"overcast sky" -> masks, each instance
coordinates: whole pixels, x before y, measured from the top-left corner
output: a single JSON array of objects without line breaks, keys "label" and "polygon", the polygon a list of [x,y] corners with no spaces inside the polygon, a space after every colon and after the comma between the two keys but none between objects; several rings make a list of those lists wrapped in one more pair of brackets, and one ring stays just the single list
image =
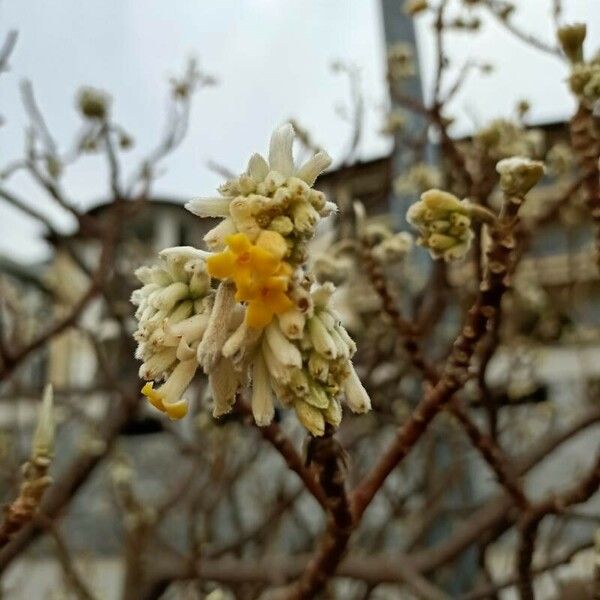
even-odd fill
[{"label": "overcast sky", "polygon": [[[114,116],[135,137],[136,148],[126,161],[127,165],[159,139],[166,101],[168,77],[179,72],[189,56],[198,56],[204,69],[218,78],[219,86],[202,91],[195,99],[189,136],[177,153],[166,163],[167,171],[155,188],[176,198],[210,194],[221,180],[205,166],[209,158],[240,172],[252,151],[265,151],[272,128],[292,116],[314,133],[315,140],[338,159],[348,143],[348,126],[336,115],[336,106],[348,103],[347,81],[331,72],[331,61],[341,58],[361,66],[363,89],[368,108],[361,158],[372,158],[388,152],[388,142],[376,133],[387,103],[384,75],[385,56],[382,17],[378,0],[53,0],[0,0],[0,35],[12,28],[19,30],[19,40],[11,64],[11,72],[0,77],[0,112],[8,121],[0,130],[0,161],[2,165],[22,152],[25,121],[18,94],[18,81],[30,78],[48,122],[60,143],[66,146],[80,121],[72,106],[75,92],[82,83],[106,89],[114,96]],[[497,64],[495,76],[473,79],[455,103],[459,131],[498,116],[510,114],[517,100],[525,96],[535,104],[532,119],[546,121],[564,118],[572,107],[562,81],[567,73],[559,62],[529,49],[505,34],[496,24],[486,21],[483,32],[474,39],[454,34],[451,41],[451,60],[457,66],[470,55]],[[0,252],[19,260],[34,262],[48,255],[39,226],[0,204]],[[102,162],[88,157],[66,174],[65,187],[79,206],[86,207],[102,198],[107,188]],[[521,26],[549,41],[553,39],[548,0],[516,0]],[[600,39],[600,13],[597,0],[564,0],[567,20],[580,19],[590,23],[590,39]],[[52,216],[63,228],[70,222],[48,199],[20,177],[10,184],[39,209]],[[419,47],[426,89],[431,77],[432,50],[429,21],[418,19]]]}]

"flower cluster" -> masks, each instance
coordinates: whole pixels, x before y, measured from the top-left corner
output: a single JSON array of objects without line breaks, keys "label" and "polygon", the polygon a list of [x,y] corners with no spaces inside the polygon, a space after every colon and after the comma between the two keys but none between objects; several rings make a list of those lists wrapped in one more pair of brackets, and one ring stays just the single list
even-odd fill
[{"label": "flower cluster", "polygon": [[[137,355],[143,362],[139,375],[149,381],[142,390],[152,404],[172,418],[180,418],[187,413],[187,403],[182,397],[199,367],[207,374],[216,418],[232,410],[239,392],[248,392],[255,421],[260,426],[267,426],[274,417],[275,401],[294,410],[299,420],[313,436],[323,435],[326,422],[337,427],[342,417],[341,396],[355,413],[370,410],[370,401],[350,361],[357,348],[329,302],[335,289],[332,284],[317,285],[312,274],[306,272],[307,247],[321,217],[330,214],[336,208],[311,186],[319,174],[331,163],[326,153],[320,151],[301,167],[295,167],[292,152],[295,131],[288,123],[273,133],[268,161],[258,154],[253,155],[245,173],[221,186],[219,197],[194,200],[185,207],[200,217],[222,217],[221,222],[204,236],[211,253],[191,248],[173,248],[162,251],[160,265],[136,271],[144,286],[133,294],[133,302],[138,305]],[[166,380],[155,390],[152,380]]]},{"label": "flower cluster", "polygon": [[436,189],[431,189],[421,194],[421,200],[410,207],[407,213],[407,219],[409,223],[418,229],[421,236],[418,243],[427,248],[433,258],[443,258],[447,261],[455,260],[463,258],[469,250],[474,234],[471,228],[471,204],[465,200],[460,200],[452,194]]},{"label": "flower cluster", "polygon": [[102,121],[106,119],[110,110],[111,102],[111,97],[104,91],[91,87],[83,87],[78,92],[76,99],[76,107],[86,119]]}]

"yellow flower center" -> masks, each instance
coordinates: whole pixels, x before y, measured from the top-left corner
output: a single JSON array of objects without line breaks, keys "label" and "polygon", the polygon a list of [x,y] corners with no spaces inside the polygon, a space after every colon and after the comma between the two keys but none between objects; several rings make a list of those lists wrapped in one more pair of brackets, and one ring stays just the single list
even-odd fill
[{"label": "yellow flower center", "polygon": [[274,315],[282,313],[292,308],[293,303],[286,293],[292,271],[291,265],[283,260],[288,248],[283,237],[274,231],[262,231],[254,245],[243,232],[226,237],[227,250],[207,258],[207,271],[212,277],[232,280],[236,286],[236,300],[247,303],[246,322],[251,327],[261,328],[270,323]]}]

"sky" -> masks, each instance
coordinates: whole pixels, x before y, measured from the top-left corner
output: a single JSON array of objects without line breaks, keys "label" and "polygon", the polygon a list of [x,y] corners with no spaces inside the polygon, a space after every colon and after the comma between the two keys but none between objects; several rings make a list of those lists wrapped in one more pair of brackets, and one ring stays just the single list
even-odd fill
[{"label": "sky", "polygon": [[[0,128],[0,166],[22,154],[26,122],[18,91],[19,80],[30,78],[44,115],[61,148],[67,148],[81,121],[74,108],[75,92],[83,83],[111,91],[114,118],[134,136],[137,145],[124,159],[126,169],[158,141],[164,119],[169,77],[180,72],[190,56],[197,56],[204,71],[218,78],[218,86],[201,91],[195,98],[188,137],[175,154],[164,164],[166,171],[155,187],[157,194],[181,198],[211,194],[222,179],[206,166],[210,159],[240,173],[253,151],[266,151],[271,129],[292,116],[339,162],[350,135],[348,124],[338,116],[337,108],[349,104],[348,82],[330,69],[337,58],[359,65],[366,108],[365,134],[358,156],[364,160],[387,154],[390,142],[377,133],[388,103],[385,81],[385,45],[379,0],[83,0],[0,0],[0,35],[17,28],[19,37],[9,73],[0,76],[0,112],[8,122]],[[548,121],[566,117],[573,106],[562,83],[567,72],[560,62],[531,50],[504,33],[497,24],[485,21],[482,33],[475,38],[454,34],[448,39],[451,64],[458,68],[469,56],[494,63],[498,68],[492,77],[474,76],[454,102],[458,134],[495,117],[510,114],[518,100],[526,96],[535,105],[531,121]],[[30,264],[48,256],[40,225],[0,203],[0,253]],[[88,156],[65,174],[64,185],[76,205],[84,210],[107,196],[107,181],[102,160]],[[518,21],[523,27],[550,42],[553,37],[548,0],[518,0]],[[22,176],[10,180],[9,186],[66,231],[73,226],[68,217]],[[590,38],[600,39],[600,11],[593,10],[599,0],[564,0],[566,20],[586,20],[590,25]],[[430,21],[425,17],[417,19],[418,45],[425,91],[431,87],[433,51]]]}]

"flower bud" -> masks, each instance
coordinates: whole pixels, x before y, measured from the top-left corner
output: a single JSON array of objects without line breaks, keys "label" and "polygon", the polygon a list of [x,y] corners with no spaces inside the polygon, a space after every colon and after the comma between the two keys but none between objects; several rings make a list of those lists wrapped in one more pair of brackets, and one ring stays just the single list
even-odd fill
[{"label": "flower bud", "polygon": [[32,457],[34,461],[37,459],[50,459],[54,451],[55,423],[53,413],[53,389],[51,384],[47,384],[44,390],[42,401],[38,414],[37,424],[32,443]]},{"label": "flower bud", "polygon": [[357,374],[351,362],[348,363],[349,371],[349,375],[345,382],[344,389],[346,399],[346,403],[353,412],[358,413],[368,412],[371,408],[371,404],[370,399]]},{"label": "flower bud", "polygon": [[78,91],[76,101],[77,107],[84,117],[91,120],[104,120],[107,118],[111,102],[111,98],[107,93],[92,87],[83,87]]},{"label": "flower bud", "polygon": [[558,38],[563,51],[571,63],[583,62],[583,44],[585,40],[587,31],[586,24],[581,24],[566,25],[558,29]]},{"label": "flower bud", "polygon": [[500,176],[500,184],[502,189],[506,194],[523,196],[529,192],[531,188],[535,186],[543,176],[545,172],[543,163],[523,157],[513,157],[502,160],[497,164],[496,169]]},{"label": "flower bud", "polygon": [[296,400],[294,403],[294,408],[297,416],[300,421],[312,435],[318,437],[323,435],[325,430],[325,420],[322,411],[314,407],[302,400]]}]

